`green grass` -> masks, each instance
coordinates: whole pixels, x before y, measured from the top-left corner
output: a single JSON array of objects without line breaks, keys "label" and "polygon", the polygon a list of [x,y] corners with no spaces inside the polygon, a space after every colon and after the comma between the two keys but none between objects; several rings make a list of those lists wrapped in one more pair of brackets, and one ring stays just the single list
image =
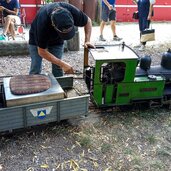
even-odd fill
[{"label": "green grass", "polygon": [[101,146],[101,152],[104,153],[109,153],[107,152],[111,151],[112,147],[112,145],[108,143],[103,143]]},{"label": "green grass", "polygon": [[157,137],[154,135],[147,135],[146,137],[147,141],[151,144],[155,144],[157,141]]}]

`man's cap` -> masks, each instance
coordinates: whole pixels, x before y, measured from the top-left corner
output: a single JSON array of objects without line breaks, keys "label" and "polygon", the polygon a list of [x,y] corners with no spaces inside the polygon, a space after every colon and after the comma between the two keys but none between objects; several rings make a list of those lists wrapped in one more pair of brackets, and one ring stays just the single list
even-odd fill
[{"label": "man's cap", "polygon": [[59,7],[55,9],[52,12],[51,17],[51,21],[54,28],[58,33],[60,37],[64,40],[68,40],[72,38],[75,34],[74,22],[73,18],[71,14],[68,10],[61,7]]}]

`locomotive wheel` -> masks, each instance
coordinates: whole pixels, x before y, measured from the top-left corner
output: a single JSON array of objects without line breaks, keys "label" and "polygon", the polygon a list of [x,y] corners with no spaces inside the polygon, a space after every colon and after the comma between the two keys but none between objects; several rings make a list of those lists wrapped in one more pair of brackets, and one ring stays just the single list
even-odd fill
[{"label": "locomotive wheel", "polygon": [[134,105],[122,105],[124,106],[119,106],[119,108],[122,112],[131,111],[134,107]]}]

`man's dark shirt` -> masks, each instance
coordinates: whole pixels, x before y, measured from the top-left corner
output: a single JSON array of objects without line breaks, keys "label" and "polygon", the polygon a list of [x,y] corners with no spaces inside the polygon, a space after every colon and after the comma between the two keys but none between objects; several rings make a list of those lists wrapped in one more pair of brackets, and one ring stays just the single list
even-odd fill
[{"label": "man's dark shirt", "polygon": [[[2,0],[4,1],[0,1],[1,5],[6,8],[10,10],[14,11],[15,8],[18,9],[20,8],[20,4],[19,4],[18,0],[12,0],[8,3],[7,4],[6,0]],[[9,13],[5,10],[3,12],[3,17],[6,17],[8,15],[13,15]],[[18,13],[18,16],[20,16],[20,13]]]},{"label": "man's dark shirt", "polygon": [[71,5],[63,2],[58,2],[54,3],[48,4],[42,7],[39,11],[31,25],[31,28],[29,34],[29,44],[38,46],[39,47],[44,49],[50,46],[63,44],[64,40],[62,40],[59,36],[57,32],[53,27],[51,21],[51,17],[50,19],[51,14],[54,9],[55,8],[60,6],[68,10],[72,14],[75,26],[84,26],[87,24],[88,18],[83,12]]}]

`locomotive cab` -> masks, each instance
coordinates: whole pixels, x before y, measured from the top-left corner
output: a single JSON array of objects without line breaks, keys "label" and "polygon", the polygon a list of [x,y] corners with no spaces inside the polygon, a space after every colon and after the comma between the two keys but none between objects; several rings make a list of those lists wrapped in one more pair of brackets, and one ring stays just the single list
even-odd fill
[{"label": "locomotive cab", "polygon": [[94,60],[94,66],[85,69],[85,73],[86,83],[88,83],[88,87],[92,96],[94,101],[98,106],[113,105],[117,104],[117,99],[118,87],[119,83],[123,83],[130,82],[134,81],[135,72],[138,61],[138,57],[131,49],[126,46],[121,45],[117,45],[115,46],[97,46],[96,49],[90,49],[90,53]]}]

